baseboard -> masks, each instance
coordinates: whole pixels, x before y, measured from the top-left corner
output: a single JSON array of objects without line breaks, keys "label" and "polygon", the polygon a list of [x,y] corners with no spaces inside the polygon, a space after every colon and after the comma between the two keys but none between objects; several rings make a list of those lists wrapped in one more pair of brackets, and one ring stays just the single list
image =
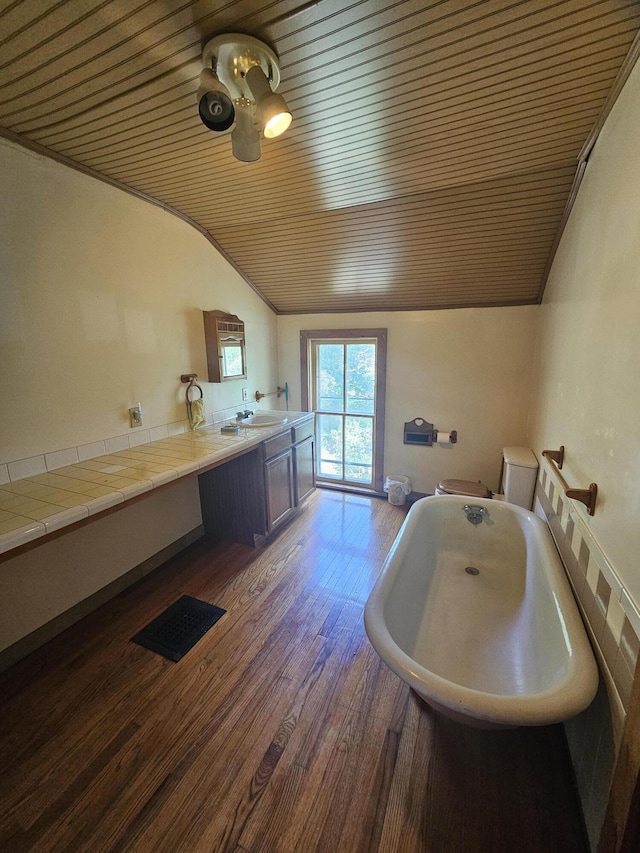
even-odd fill
[{"label": "baseboard", "polygon": [[204,527],[200,525],[195,528],[90,596],[70,608],[0,652],[0,672],[4,671],[107,602],[127,588],[155,570],[179,553],[204,536]]}]

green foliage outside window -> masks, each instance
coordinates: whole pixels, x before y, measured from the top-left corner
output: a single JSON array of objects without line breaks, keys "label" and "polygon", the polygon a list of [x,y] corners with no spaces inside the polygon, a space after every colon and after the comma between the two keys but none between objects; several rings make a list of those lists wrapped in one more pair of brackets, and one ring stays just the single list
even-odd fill
[{"label": "green foliage outside window", "polygon": [[371,417],[358,417],[358,415],[373,415],[375,411],[375,399],[376,349],[373,343],[329,343],[317,345],[317,397],[319,446],[318,451],[319,477],[341,480],[362,484],[370,484],[372,480],[373,460],[373,421]]}]

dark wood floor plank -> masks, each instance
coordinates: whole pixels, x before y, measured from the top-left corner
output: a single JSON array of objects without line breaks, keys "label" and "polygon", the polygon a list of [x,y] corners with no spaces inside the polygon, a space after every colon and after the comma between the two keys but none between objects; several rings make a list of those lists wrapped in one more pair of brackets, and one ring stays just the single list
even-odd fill
[{"label": "dark wood floor plank", "polygon": [[[325,783],[320,792],[324,801],[324,809],[317,801],[317,813],[322,815],[322,820],[318,822],[318,834],[316,844],[308,849],[327,850],[356,850],[363,846],[367,848],[375,834],[377,809],[389,792],[384,780],[388,778],[384,772],[389,755],[388,748],[389,725],[395,713],[392,703],[386,703],[386,708],[374,707],[372,702],[361,702],[350,706],[337,738],[325,776]],[[370,796],[374,778],[380,787],[378,799]]]},{"label": "dark wood floor plank", "polygon": [[[381,500],[335,492],[316,492],[303,512],[263,550],[199,542],[0,677],[0,851],[106,853],[380,853],[584,853],[582,827],[561,730],[556,728],[502,733],[477,732],[442,718],[424,705],[382,662],[366,640],[362,609],[407,510]],[[224,607],[227,612],[181,661],[175,664],[129,641],[136,632],[184,593]]]},{"label": "dark wood floor plank", "polygon": [[151,850],[207,850],[226,849],[243,803],[242,796],[247,790],[253,794],[256,773],[269,749],[274,736],[273,721],[282,716],[295,691],[294,685],[277,682],[270,684],[263,680],[261,688],[250,704],[242,707],[240,716],[231,724],[218,727],[200,747],[177,765],[172,775],[179,778],[172,790],[170,798],[146,829],[145,839]]},{"label": "dark wood floor plank", "polygon": [[[398,745],[398,753],[383,826],[379,849],[385,853],[401,853],[405,850],[432,852],[427,848],[423,847],[419,831],[412,813],[412,805],[416,796],[425,796],[425,809],[429,807],[425,789],[425,777],[429,767],[415,768],[413,759],[416,748],[420,720],[419,705],[412,695],[408,702]],[[425,735],[428,743],[432,740],[428,731]]]}]

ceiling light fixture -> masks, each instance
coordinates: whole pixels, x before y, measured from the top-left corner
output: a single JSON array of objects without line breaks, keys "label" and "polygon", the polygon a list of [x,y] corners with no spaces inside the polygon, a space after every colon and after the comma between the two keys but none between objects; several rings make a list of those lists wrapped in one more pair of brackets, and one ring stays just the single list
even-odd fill
[{"label": "ceiling light fixture", "polygon": [[209,40],[203,49],[203,67],[198,94],[199,113],[202,121],[209,129],[219,132],[227,130],[236,122],[231,136],[233,156],[244,162],[252,162],[261,158],[260,128],[266,138],[274,138],[282,134],[290,125],[292,116],[284,98],[276,91],[280,82],[280,68],[278,58],[272,49],[254,37],[232,33],[218,35]]}]

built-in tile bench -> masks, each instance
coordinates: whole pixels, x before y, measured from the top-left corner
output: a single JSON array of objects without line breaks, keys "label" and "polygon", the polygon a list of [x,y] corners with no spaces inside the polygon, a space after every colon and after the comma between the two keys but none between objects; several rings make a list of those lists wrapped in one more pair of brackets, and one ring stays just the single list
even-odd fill
[{"label": "built-in tile bench", "polygon": [[[266,438],[282,430],[282,426],[241,430],[239,434],[221,434],[221,423],[192,432],[187,432],[91,458],[50,471],[0,484],[0,559],[6,559],[42,539],[87,522],[153,490],[186,476],[195,475],[220,465],[252,450]],[[290,412],[287,427],[309,417],[308,413]]]}]

